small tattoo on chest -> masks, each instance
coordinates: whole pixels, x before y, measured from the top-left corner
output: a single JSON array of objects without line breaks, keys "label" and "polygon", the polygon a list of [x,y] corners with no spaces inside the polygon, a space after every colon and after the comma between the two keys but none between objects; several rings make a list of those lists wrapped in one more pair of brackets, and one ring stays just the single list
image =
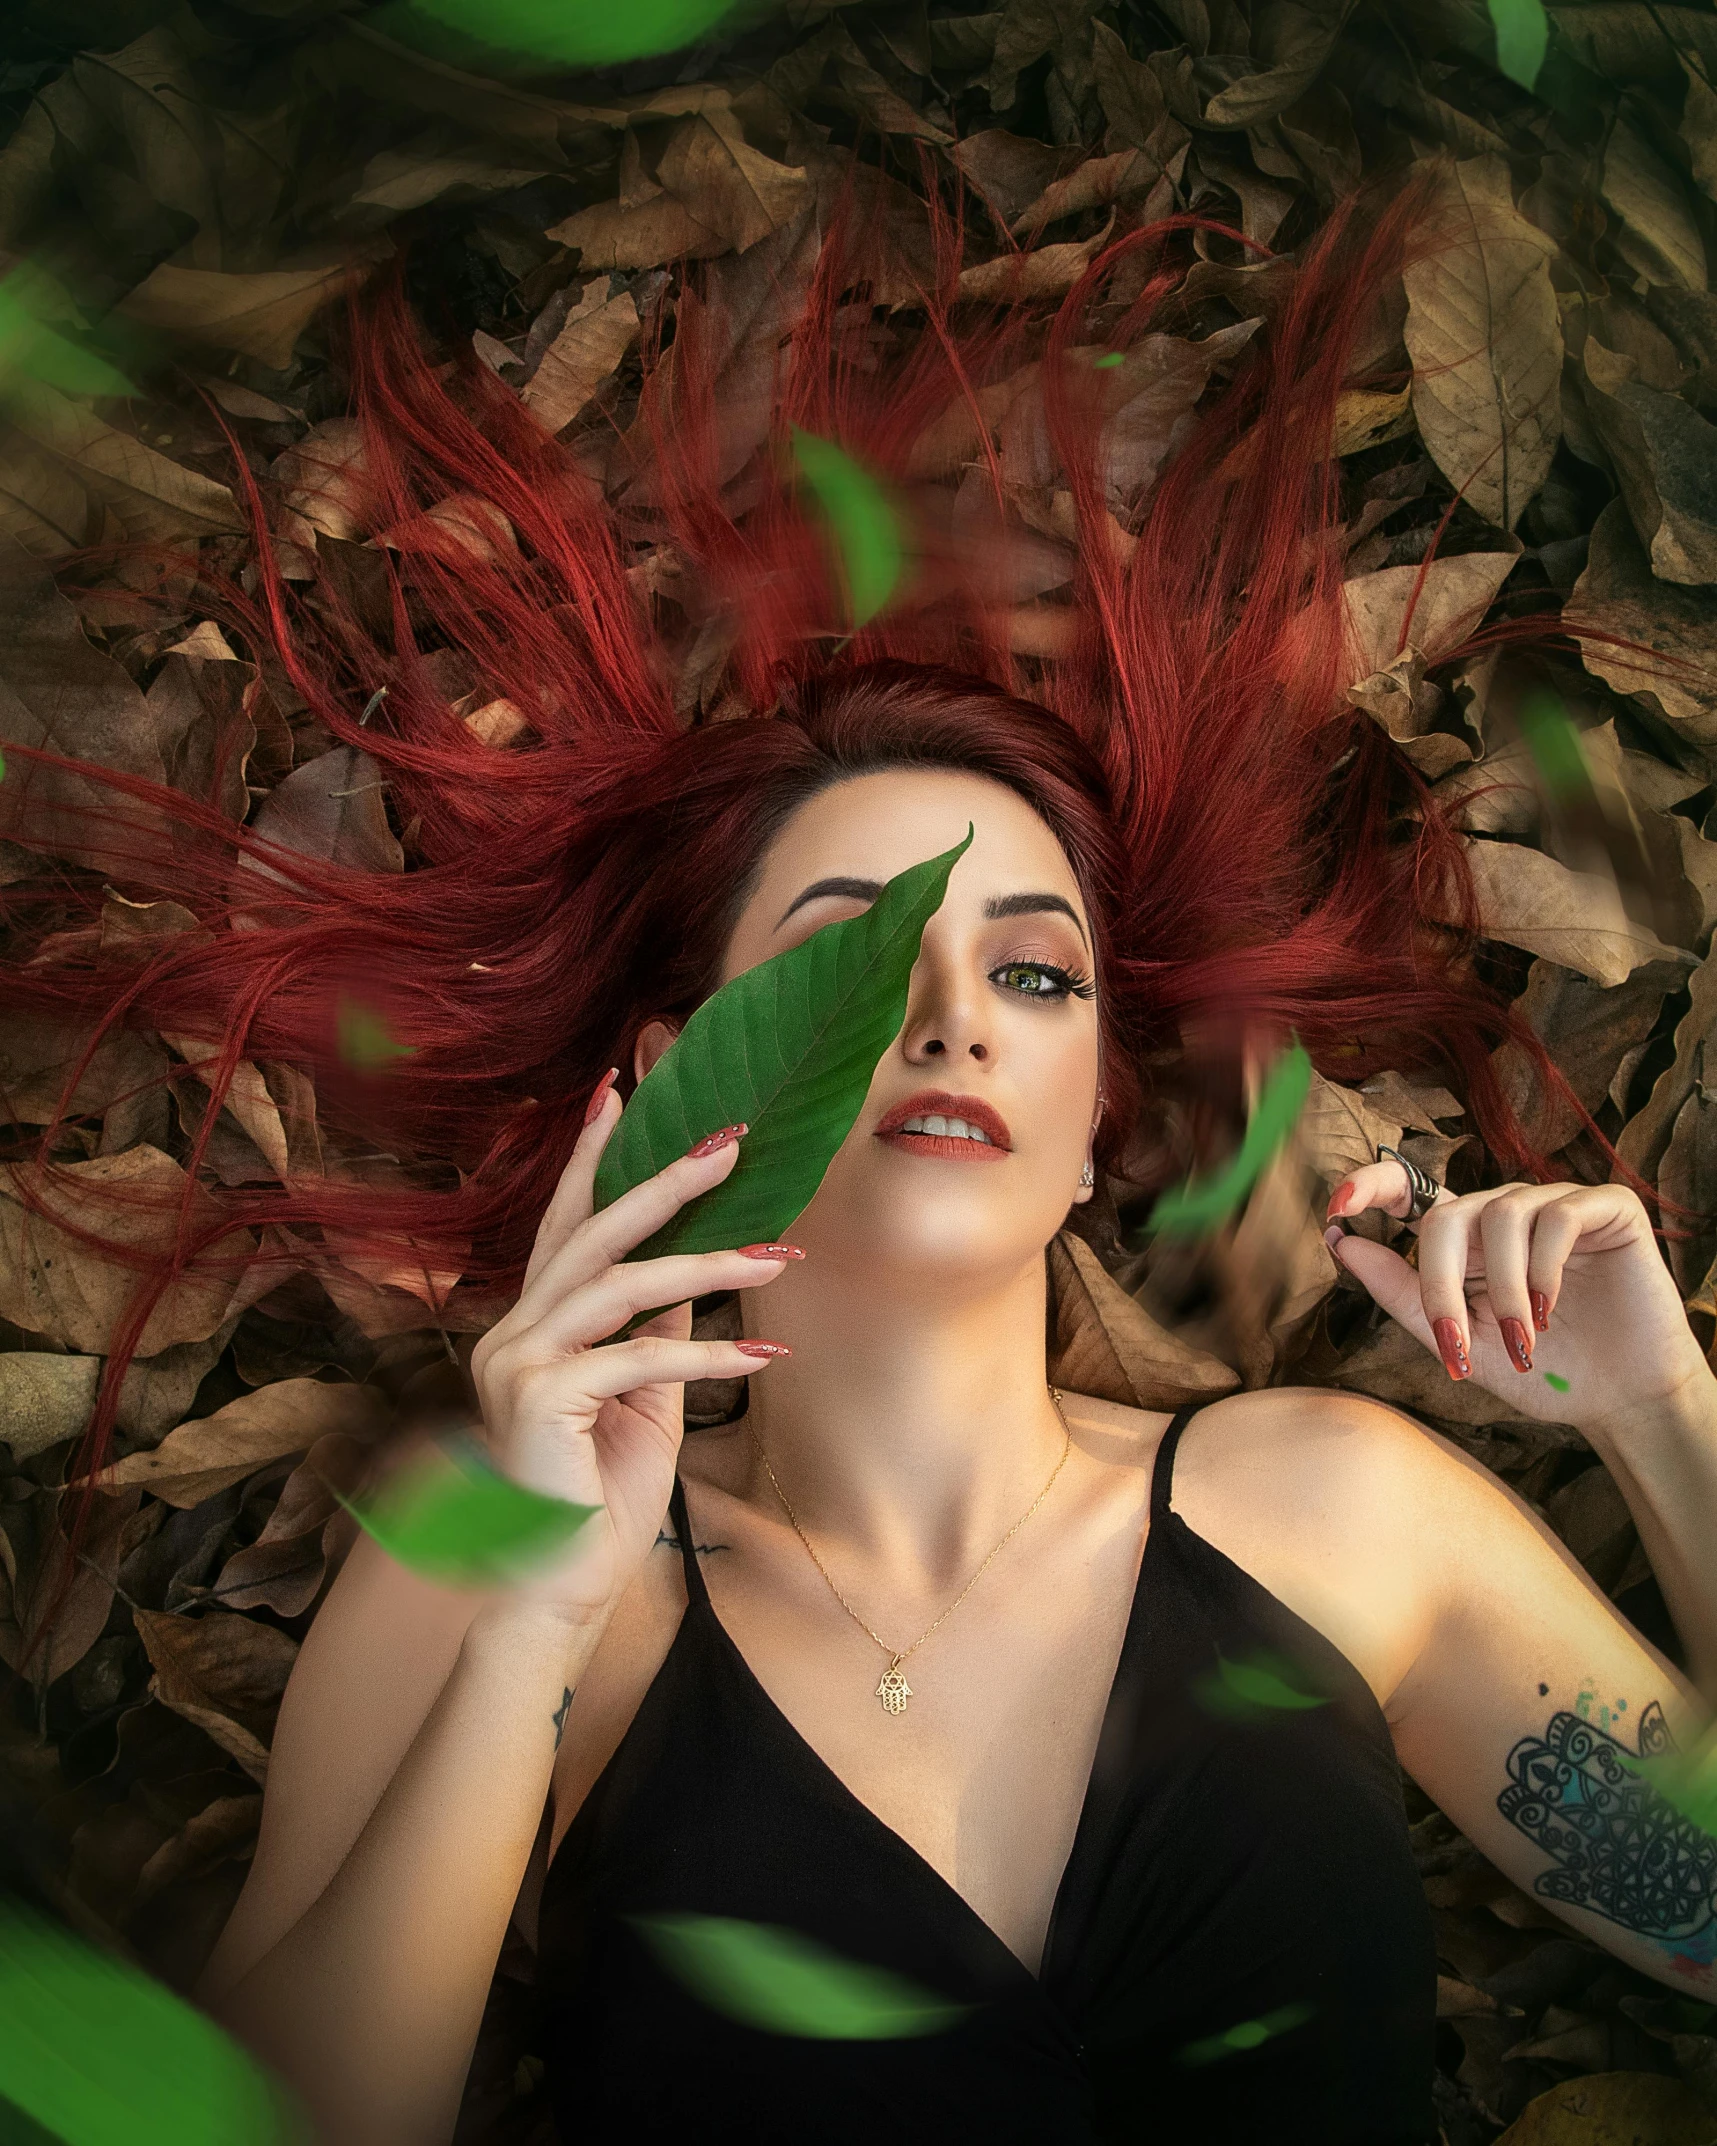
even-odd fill
[{"label": "small tattoo on chest", "polygon": [[[708,1556],[728,1551],[731,1546],[720,1542],[695,1541],[693,1545],[694,1554],[700,1557]],[[679,1552],[683,1547],[679,1538],[671,1530],[663,1529],[658,1534],[654,1548],[666,1547]]]},{"label": "small tattoo on chest", "polygon": [[573,1696],[572,1688],[563,1688],[562,1700],[552,1716],[555,1730],[554,1750],[559,1751],[563,1735],[565,1723]]}]

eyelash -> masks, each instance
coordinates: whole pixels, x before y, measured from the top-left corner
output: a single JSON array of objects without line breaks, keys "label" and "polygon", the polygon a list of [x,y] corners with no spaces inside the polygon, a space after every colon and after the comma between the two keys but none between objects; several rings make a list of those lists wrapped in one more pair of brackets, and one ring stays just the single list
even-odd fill
[{"label": "eyelash", "polygon": [[992,982],[1010,973],[1028,971],[1051,979],[1057,988],[1050,990],[1040,989],[1016,990],[1014,995],[1039,998],[1052,1003],[1064,1001],[1069,995],[1087,1000],[1094,999],[1096,988],[1094,980],[1086,971],[1072,971],[1058,964],[1034,960],[1006,962],[990,972]]}]

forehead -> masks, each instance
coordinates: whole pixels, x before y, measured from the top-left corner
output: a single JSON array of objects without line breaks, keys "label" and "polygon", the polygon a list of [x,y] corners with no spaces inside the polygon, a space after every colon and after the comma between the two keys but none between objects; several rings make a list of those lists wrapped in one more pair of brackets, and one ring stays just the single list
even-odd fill
[{"label": "forehead", "polygon": [[947,898],[950,904],[1028,887],[1061,893],[1084,915],[1077,881],[1055,835],[1025,800],[999,782],[953,770],[892,770],[850,778],[813,797],[789,818],[766,853],[746,918],[766,910],[770,929],[783,909],[807,884],[833,874],[881,881],[962,841],[970,823],[974,841],[954,869]]}]

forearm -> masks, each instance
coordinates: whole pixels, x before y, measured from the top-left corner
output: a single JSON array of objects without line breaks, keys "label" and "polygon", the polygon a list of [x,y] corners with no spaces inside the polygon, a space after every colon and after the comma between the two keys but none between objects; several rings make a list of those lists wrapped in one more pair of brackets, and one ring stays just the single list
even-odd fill
[{"label": "forearm", "polygon": [[1692,1380],[1677,1398],[1618,1422],[1581,1425],[1623,1493],[1687,1655],[1688,1674],[1710,1704],[1717,1708],[1717,1379]]},{"label": "forearm", "polygon": [[571,1628],[511,1611],[502,1603],[473,1622],[449,1679],[352,1850],[330,1884],[286,1936],[220,2001],[219,2016],[298,2091],[328,2146],[435,2146],[450,2138],[491,1979],[548,1794],[565,1694],[576,1683],[600,1635],[600,1627]]}]

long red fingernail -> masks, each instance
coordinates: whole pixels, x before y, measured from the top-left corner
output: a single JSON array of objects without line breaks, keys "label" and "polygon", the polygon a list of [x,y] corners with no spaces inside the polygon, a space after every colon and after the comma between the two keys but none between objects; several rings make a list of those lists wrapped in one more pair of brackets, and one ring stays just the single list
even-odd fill
[{"label": "long red fingernail", "polygon": [[1534,1325],[1540,1333],[1548,1331],[1550,1315],[1550,1301],[1546,1292],[1535,1290],[1530,1293],[1530,1302]]},{"label": "long red fingernail", "polygon": [[1532,1369],[1532,1355],[1530,1339],[1523,1323],[1514,1317],[1506,1317],[1499,1320],[1500,1332],[1511,1361],[1517,1370],[1524,1373]]},{"label": "long red fingernail", "polygon": [[601,1079],[588,1102],[582,1125],[587,1129],[601,1112],[607,1096],[618,1075],[618,1067],[611,1067]]},{"label": "long red fingernail", "polygon": [[734,1142],[748,1130],[748,1126],[742,1123],[727,1126],[702,1138],[687,1151],[689,1158],[703,1158]]},{"label": "long red fingernail", "polygon": [[1356,1191],[1355,1183],[1349,1179],[1337,1187],[1330,1199],[1326,1213],[1326,1219],[1346,1213],[1350,1202]]},{"label": "long red fingernail", "polygon": [[769,1359],[787,1356],[793,1353],[788,1346],[773,1342],[743,1340],[735,1344],[739,1352],[753,1357]]},{"label": "long red fingernail", "polygon": [[758,1260],[786,1260],[803,1259],[805,1254],[802,1248],[790,1244],[758,1243],[739,1248],[741,1255]]},{"label": "long red fingernail", "polygon": [[1461,1380],[1470,1376],[1471,1368],[1466,1346],[1459,1323],[1452,1317],[1443,1317],[1433,1323],[1433,1332],[1441,1357],[1451,1378]]}]

